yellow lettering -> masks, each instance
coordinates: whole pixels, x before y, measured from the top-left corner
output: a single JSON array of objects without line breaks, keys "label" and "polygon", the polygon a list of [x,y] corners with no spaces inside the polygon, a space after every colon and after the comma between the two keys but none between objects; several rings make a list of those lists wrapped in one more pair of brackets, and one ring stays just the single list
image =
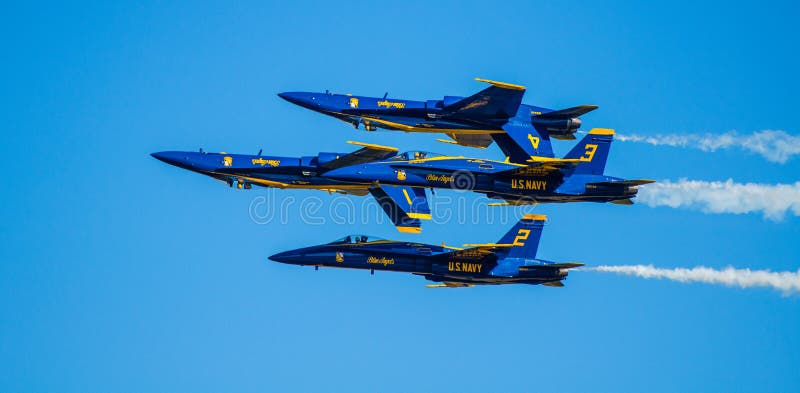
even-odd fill
[{"label": "yellow lettering", "polygon": [[394,264],[394,259],[392,258],[380,257],[380,258],[372,256],[367,257],[367,264],[379,264],[385,266]]},{"label": "yellow lettering", "polygon": [[401,109],[405,107],[405,103],[401,102],[391,102],[387,100],[382,100],[384,101],[378,101],[377,103],[378,107],[384,107],[389,108],[393,107],[399,109]]},{"label": "yellow lettering", "polygon": [[268,165],[274,167],[276,167],[280,165],[280,161],[278,160],[267,160],[260,157],[257,159],[252,159],[251,161],[253,165],[259,165],[263,167],[263,166]]}]

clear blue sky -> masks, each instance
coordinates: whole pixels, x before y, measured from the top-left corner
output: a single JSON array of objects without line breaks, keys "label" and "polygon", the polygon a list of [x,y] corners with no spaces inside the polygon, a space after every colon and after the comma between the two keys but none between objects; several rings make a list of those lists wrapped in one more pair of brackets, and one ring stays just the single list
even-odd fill
[{"label": "clear blue sky", "polygon": [[[569,3],[403,2],[370,3],[236,2],[171,4],[165,3],[7,4],[0,18],[3,55],[0,64],[0,152],[5,159],[5,179],[0,203],[0,390],[5,392],[280,391],[645,391],[800,392],[800,299],[768,289],[741,289],[574,272],[563,289],[523,286],[430,291],[421,278],[400,274],[295,267],[268,262],[266,257],[278,251],[331,240],[349,232],[448,244],[495,241],[507,230],[507,224],[428,225],[420,236],[399,234],[387,223],[307,225],[294,216],[285,224],[257,225],[247,213],[252,200],[264,190],[242,192],[151,159],[150,151],[186,149],[295,155],[349,150],[346,140],[499,158],[499,149],[471,150],[436,143],[433,136],[364,132],[280,100],[275,93],[290,90],[321,90],[425,99],[472,93],[483,87],[473,76],[527,85],[526,102],[555,108],[594,103],[601,108],[585,117],[585,125],[643,134],[779,130],[799,134],[797,4],[764,2]],[[798,270],[800,218],[789,216],[782,222],[765,221],[760,215],[710,215],[682,209],[571,204],[536,208],[553,218],[541,241],[540,255],[551,260],[579,260],[591,265],[649,263],[665,267],[703,265]],[[607,172],[631,178],[726,180],[784,183],[798,180],[800,161],[779,165],[733,150],[714,153],[616,143],[612,150]],[[329,203],[325,193],[286,191],[273,198],[317,196]],[[573,144],[561,142],[554,147],[562,155]]]}]

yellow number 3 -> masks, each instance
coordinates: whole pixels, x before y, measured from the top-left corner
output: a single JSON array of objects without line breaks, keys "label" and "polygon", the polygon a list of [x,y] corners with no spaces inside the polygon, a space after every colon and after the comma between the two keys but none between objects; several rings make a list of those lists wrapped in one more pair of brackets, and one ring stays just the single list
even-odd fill
[{"label": "yellow number 3", "polygon": [[598,145],[596,144],[586,144],[585,147],[585,152],[584,156],[580,157],[579,160],[583,162],[588,162],[592,161],[598,147]]},{"label": "yellow number 3", "polygon": [[519,229],[519,230],[512,244],[512,246],[524,246],[524,241],[528,238],[530,234],[530,230],[528,229]]}]

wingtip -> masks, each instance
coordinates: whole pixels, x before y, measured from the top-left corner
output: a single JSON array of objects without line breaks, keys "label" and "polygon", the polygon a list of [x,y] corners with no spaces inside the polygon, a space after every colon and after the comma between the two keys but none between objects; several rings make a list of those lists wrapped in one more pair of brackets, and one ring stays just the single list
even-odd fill
[{"label": "wingtip", "polygon": [[514,84],[496,81],[482,78],[477,78],[476,76],[475,80],[479,82],[481,82],[488,83],[497,87],[515,90],[526,90],[525,86]]}]

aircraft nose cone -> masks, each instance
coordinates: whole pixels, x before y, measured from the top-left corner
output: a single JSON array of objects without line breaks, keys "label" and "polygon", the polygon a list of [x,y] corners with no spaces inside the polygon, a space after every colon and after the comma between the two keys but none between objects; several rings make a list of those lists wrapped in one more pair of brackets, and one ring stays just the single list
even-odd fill
[{"label": "aircraft nose cone", "polygon": [[310,108],[319,105],[314,94],[305,92],[284,92],[278,94],[279,97],[287,101],[292,103],[303,107]]},{"label": "aircraft nose cone", "polygon": [[300,262],[302,258],[302,254],[295,251],[286,251],[288,252],[283,252],[270,256],[269,259],[276,262],[287,263],[292,264]]},{"label": "aircraft nose cone", "polygon": [[168,164],[175,165],[179,162],[180,159],[177,152],[164,151],[160,152],[151,153],[151,156],[159,160]]},{"label": "aircraft nose cone", "polygon": [[195,169],[195,161],[192,153],[177,151],[164,151],[162,152],[151,153],[151,156],[161,161],[171,165],[186,169]]}]

